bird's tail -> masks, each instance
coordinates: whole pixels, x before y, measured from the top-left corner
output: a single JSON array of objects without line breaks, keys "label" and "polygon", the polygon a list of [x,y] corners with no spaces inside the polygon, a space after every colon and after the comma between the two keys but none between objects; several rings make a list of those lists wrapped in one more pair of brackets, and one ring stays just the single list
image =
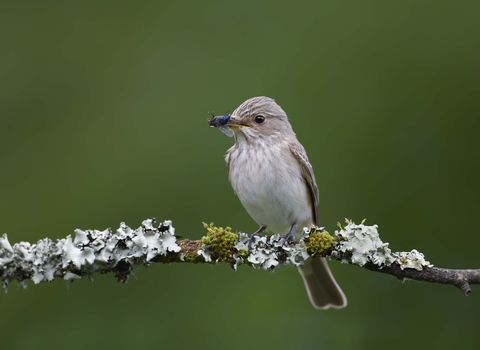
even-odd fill
[{"label": "bird's tail", "polygon": [[347,304],[347,300],[343,292],[335,280],[332,274],[325,258],[314,258],[306,261],[304,265],[298,267],[300,273],[302,277],[306,287],[308,295],[313,306],[318,309],[327,309],[331,307],[336,308],[344,308]]}]

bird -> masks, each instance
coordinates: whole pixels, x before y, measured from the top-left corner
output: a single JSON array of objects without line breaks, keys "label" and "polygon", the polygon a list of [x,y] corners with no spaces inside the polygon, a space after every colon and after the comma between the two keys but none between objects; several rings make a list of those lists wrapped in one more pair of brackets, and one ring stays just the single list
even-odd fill
[{"label": "bird", "polygon": [[[300,238],[304,227],[320,226],[318,203],[318,189],[313,170],[303,146],[298,140],[285,112],[272,98],[261,96],[247,99],[231,115],[219,116],[209,119],[210,126],[217,127],[228,136],[234,137],[235,143],[227,152],[225,158],[227,165],[228,178],[241,203],[253,220],[258,224],[259,228],[253,235],[259,235],[265,231],[270,233],[283,235],[288,241]],[[347,305],[347,299],[332,274],[325,258],[316,257],[307,260],[298,269],[303,279],[311,303],[316,309],[342,308]]]}]

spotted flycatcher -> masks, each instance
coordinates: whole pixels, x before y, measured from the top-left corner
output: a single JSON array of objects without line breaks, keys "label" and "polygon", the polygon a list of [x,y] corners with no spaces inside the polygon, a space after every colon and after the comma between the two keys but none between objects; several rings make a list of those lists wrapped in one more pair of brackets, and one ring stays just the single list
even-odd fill
[{"label": "spotted flycatcher", "polygon": [[[266,97],[254,97],[241,104],[231,115],[214,117],[209,122],[211,126],[215,126],[229,136],[235,136],[235,144],[228,151],[226,157],[228,177],[243,206],[260,227],[254,234],[259,234],[265,230],[275,234],[286,235],[287,240],[300,237],[304,227],[320,226],[318,206],[318,190],[313,171],[304,148],[297,139],[285,112],[273,99]],[[306,261],[304,265],[299,267],[299,271],[304,281],[311,302],[315,308],[322,309],[346,307],[347,302],[346,297],[335,280],[328,266],[325,258],[314,258]]]}]

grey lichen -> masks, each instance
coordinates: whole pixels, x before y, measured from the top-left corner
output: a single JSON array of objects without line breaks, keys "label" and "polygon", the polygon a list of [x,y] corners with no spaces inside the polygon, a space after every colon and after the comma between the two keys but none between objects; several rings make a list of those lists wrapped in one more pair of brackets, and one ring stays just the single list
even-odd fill
[{"label": "grey lichen", "polygon": [[379,237],[377,225],[369,226],[362,224],[358,225],[347,219],[347,225],[339,230],[335,231],[335,236],[341,237],[331,255],[332,259],[347,263],[363,266],[368,263],[372,263],[378,266],[389,266],[393,263],[398,263],[401,268],[414,268],[421,271],[423,267],[430,267],[434,266],[424,259],[424,255],[415,250],[408,252],[392,252],[388,243],[384,243]]},{"label": "grey lichen", "polygon": [[22,282],[27,279],[31,279],[35,284],[45,281],[50,282],[56,277],[60,277],[66,280],[71,280],[88,276],[98,272],[117,271],[117,280],[124,282],[133,264],[140,262],[147,265],[156,257],[181,251],[176,242],[175,231],[171,225],[171,221],[165,221],[157,227],[153,226],[155,219],[144,220],[142,226],[134,230],[122,223],[115,233],[108,229],[103,231],[93,230],[75,230],[75,238],[68,236],[55,242],[47,238],[41,240],[34,244],[22,242],[11,245],[5,233],[0,239],[0,278],[2,282],[4,292],[7,292],[10,280],[16,279]]},{"label": "grey lichen", "polygon": [[239,265],[244,264],[257,268],[268,270],[273,270],[281,264],[299,266],[310,256],[306,249],[305,240],[309,238],[310,230],[306,231],[299,241],[294,243],[285,241],[282,236],[278,235],[266,236],[256,236],[251,239],[249,235],[239,232],[232,232],[231,227],[223,228],[214,226],[213,224],[203,224],[207,231],[207,236],[202,237],[202,247],[198,250],[198,254],[202,256],[206,262],[229,262],[235,271]]},{"label": "grey lichen", "polygon": [[426,261],[423,253],[421,253],[414,249],[409,252],[404,252],[392,253],[395,257],[397,262],[402,270],[408,268],[412,268],[422,272],[424,266],[430,267],[434,266],[428,261]]},{"label": "grey lichen", "polygon": [[256,236],[250,241],[250,236],[244,233],[240,233],[238,237],[238,241],[235,245],[237,251],[234,255],[235,262],[232,267],[236,270],[239,264],[248,264],[255,268],[260,268],[266,270],[274,270],[280,264],[297,266],[303,264],[306,259],[310,256],[305,247],[305,239],[308,235],[301,237],[299,241],[294,243],[285,241],[283,237],[279,235],[265,236]]}]

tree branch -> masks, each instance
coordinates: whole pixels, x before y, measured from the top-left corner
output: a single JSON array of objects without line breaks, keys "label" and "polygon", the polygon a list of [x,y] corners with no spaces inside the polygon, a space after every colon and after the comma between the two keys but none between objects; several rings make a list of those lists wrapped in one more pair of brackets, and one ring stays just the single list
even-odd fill
[{"label": "tree branch", "polygon": [[200,240],[178,239],[170,221],[165,221],[155,228],[155,219],[148,219],[143,222],[141,227],[134,230],[122,223],[115,233],[108,229],[103,231],[93,230],[75,230],[75,238],[68,236],[55,242],[46,237],[34,244],[22,242],[11,245],[5,233],[0,239],[0,277],[5,294],[11,280],[16,280],[26,287],[26,280],[32,280],[35,284],[46,281],[50,283],[55,277],[70,281],[78,278],[89,277],[96,273],[114,273],[117,280],[125,284],[134,265],[142,264],[148,266],[154,262],[169,263],[229,263],[235,271],[241,264],[273,271],[279,265],[301,265],[306,260],[313,257],[324,257],[394,276],[400,279],[408,279],[452,285],[460,289],[467,295],[471,293],[470,284],[480,284],[480,270],[461,270],[436,268],[424,259],[423,254],[415,250],[408,252],[392,252],[387,244],[380,240],[376,226],[357,225],[349,221],[332,235],[320,228],[313,227],[304,229],[303,236],[295,243],[287,242],[279,235],[255,237],[252,241],[247,234],[234,232],[228,227],[226,229],[204,224],[208,234]]},{"label": "tree branch", "polygon": [[408,279],[443,284],[452,285],[462,290],[465,296],[468,296],[472,291],[469,284],[480,284],[480,270],[470,269],[453,269],[430,267],[425,267],[420,271],[408,268],[402,270],[399,265],[395,263],[389,266],[379,267],[373,264],[369,263],[363,266],[369,270],[388,274],[396,277],[399,279]]}]

